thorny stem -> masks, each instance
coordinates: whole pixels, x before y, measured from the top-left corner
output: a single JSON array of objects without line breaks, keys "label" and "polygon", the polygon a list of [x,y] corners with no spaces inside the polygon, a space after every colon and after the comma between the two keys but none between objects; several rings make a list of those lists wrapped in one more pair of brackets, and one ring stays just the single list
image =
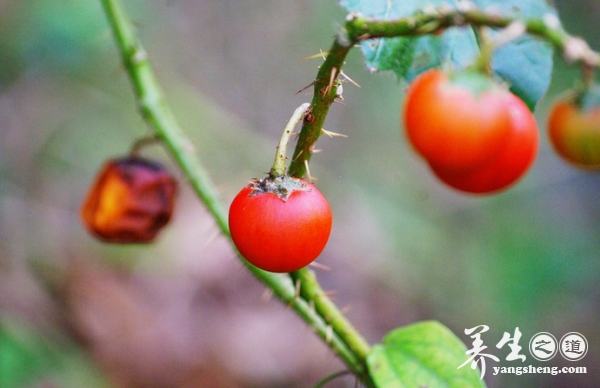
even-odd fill
[{"label": "thorny stem", "polygon": [[[119,0],[102,0],[102,4],[111,26],[126,70],[134,89],[135,95],[141,114],[162,141],[197,194],[215,220],[222,234],[231,240],[226,214],[214,184],[195,153],[190,141],[180,128],[165,99],[146,53],[134,34],[131,23],[124,12]],[[249,264],[246,260],[239,256],[248,269],[274,293],[282,302],[291,307],[344,362],[352,372],[362,377],[366,375],[363,363],[331,329],[324,318],[318,315],[306,300],[297,297],[296,290],[289,276],[267,272]]]},{"label": "thorny stem", "polygon": [[285,163],[286,159],[286,152],[289,141],[294,129],[297,124],[305,115],[310,105],[309,103],[304,103],[296,109],[285,127],[278,146],[274,162],[269,174],[270,178],[273,179],[284,175],[286,167]]},{"label": "thorny stem", "polygon": [[[323,125],[329,109],[337,97],[338,79],[346,57],[351,48],[361,41],[377,38],[407,36],[417,36],[441,32],[448,27],[471,25],[478,27],[506,28],[515,23],[522,23],[524,32],[538,36],[549,42],[562,52],[567,60],[580,63],[586,67],[600,67],[600,55],[590,49],[584,41],[569,35],[562,29],[556,18],[526,20],[489,14],[472,7],[464,7],[461,9],[441,8],[432,13],[419,13],[412,16],[396,20],[382,21],[365,18],[358,14],[349,14],[345,24],[336,37],[324,62],[320,67],[314,83],[314,94],[310,108],[313,119],[304,121],[288,172],[290,176],[301,178],[307,173],[307,165],[311,158],[315,144],[322,132]],[[291,274],[293,278],[300,282],[300,295],[315,304],[315,310],[331,324],[333,329],[359,357],[365,356],[370,350],[368,344],[353,328],[343,315],[324,293],[312,272],[304,269]]]},{"label": "thorny stem", "polygon": [[306,174],[306,162],[310,161],[315,143],[320,136],[326,115],[336,96],[335,86],[346,56],[353,46],[362,41],[378,38],[407,37],[438,33],[450,27],[473,25],[505,29],[514,23],[522,23],[525,32],[539,37],[548,42],[561,52],[567,61],[595,68],[600,67],[600,54],[590,49],[586,42],[581,39],[567,34],[562,28],[557,18],[553,15],[539,19],[523,19],[486,13],[472,6],[464,6],[459,9],[454,9],[447,6],[428,13],[421,12],[409,17],[393,20],[383,20],[369,19],[357,14],[349,14],[345,24],[341,29],[318,72],[314,85],[314,95],[310,108],[314,117],[311,122],[304,122],[289,170],[289,175],[301,178]]},{"label": "thorny stem", "polygon": [[[323,124],[329,109],[337,97],[338,78],[348,52],[358,42],[376,38],[417,36],[441,32],[446,28],[467,25],[505,28],[514,23],[522,23],[526,33],[541,37],[561,51],[567,61],[580,64],[591,69],[600,66],[600,54],[590,49],[585,41],[567,34],[554,16],[542,19],[521,19],[485,13],[472,6],[462,6],[458,9],[442,7],[433,12],[426,13],[422,12],[406,18],[383,21],[365,18],[357,14],[351,14],[335,39],[314,81],[314,96],[309,108],[311,120],[305,118],[288,172],[290,176],[301,178],[307,173],[307,165],[311,158],[314,146],[322,132]],[[126,68],[133,86],[142,115],[163,141],[196,192],[214,218],[222,233],[230,239],[225,213],[211,179],[194,154],[190,142],[180,129],[164,99],[162,92],[152,70],[145,51],[137,40],[118,0],[101,0],[112,27]],[[270,288],[284,303],[288,303],[317,333],[360,379],[369,387],[375,386],[366,371],[365,358],[370,349],[367,343],[352,326],[320,287],[312,271],[305,269],[292,273],[291,278],[300,284],[300,298],[296,294],[290,277],[264,272],[249,264],[239,256],[250,271]],[[275,173],[280,173],[277,165]]]},{"label": "thorny stem", "polygon": [[315,273],[307,268],[303,268],[290,274],[293,280],[300,282],[300,296],[305,299],[313,302],[317,312],[327,312],[324,316],[326,323],[330,325],[333,331],[339,335],[345,342],[350,349],[355,354],[362,360],[365,360],[370,351],[370,346],[363,337],[356,332],[356,330],[344,315],[330,299],[317,281]]}]

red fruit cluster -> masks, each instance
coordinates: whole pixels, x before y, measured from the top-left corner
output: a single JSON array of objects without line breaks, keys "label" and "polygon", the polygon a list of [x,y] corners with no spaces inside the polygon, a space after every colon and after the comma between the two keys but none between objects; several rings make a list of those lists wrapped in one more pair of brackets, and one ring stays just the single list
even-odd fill
[{"label": "red fruit cluster", "polygon": [[404,125],[408,139],[417,152],[425,159],[436,176],[450,186],[463,192],[480,194],[497,192],[507,188],[524,176],[536,157],[539,144],[539,132],[534,116],[524,102],[480,73],[464,72],[450,76],[439,70],[430,70],[417,78],[411,85],[405,100]]}]

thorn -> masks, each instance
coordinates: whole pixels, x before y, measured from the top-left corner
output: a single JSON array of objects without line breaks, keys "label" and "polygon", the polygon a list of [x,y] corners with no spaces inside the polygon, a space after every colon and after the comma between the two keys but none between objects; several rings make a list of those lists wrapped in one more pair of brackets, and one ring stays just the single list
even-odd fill
[{"label": "thorn", "polygon": [[332,270],[331,267],[329,267],[323,264],[319,263],[315,261],[314,261],[309,264],[309,265],[319,269],[327,271],[331,271]]},{"label": "thorn", "polygon": [[306,160],[304,160],[304,164],[307,172],[308,180],[309,178],[309,183],[313,183],[313,179],[310,173],[308,161]]},{"label": "thorn", "polygon": [[351,305],[347,305],[340,309],[340,311],[343,315],[344,314],[348,313],[349,311],[353,310],[353,306]]},{"label": "thorn", "polygon": [[289,308],[299,299],[300,295],[300,280],[297,280],[295,284],[295,291],[294,296],[287,306]]},{"label": "thorn", "polygon": [[273,293],[272,289],[268,288],[266,288],[262,294],[260,298],[261,301],[266,303],[267,302],[268,302],[272,299]]},{"label": "thorn", "polygon": [[336,290],[330,290],[326,291],[322,291],[324,292],[322,293],[328,297],[332,297],[332,296],[337,294],[339,292]]},{"label": "thorn", "polygon": [[316,82],[316,80],[314,80],[314,81],[304,87],[295,93],[296,94],[298,94],[314,85]]},{"label": "thorn", "polygon": [[349,77],[342,71],[340,71],[340,74],[349,82],[357,87],[362,87],[359,84],[354,81]]},{"label": "thorn", "polygon": [[325,90],[323,94],[326,95],[330,92],[334,84],[337,73],[337,67],[332,67],[332,70],[331,70],[329,83]]},{"label": "thorn", "polygon": [[300,296],[301,283],[299,279],[296,281],[295,288],[295,299],[298,299]]},{"label": "thorn", "polygon": [[200,249],[203,251],[209,248],[210,245],[214,243],[221,234],[219,230],[214,230],[213,232],[205,242],[203,247]]},{"label": "thorn", "polygon": [[301,59],[302,60],[306,60],[315,59],[321,57],[322,57],[324,60],[329,53],[328,51],[323,52],[325,51],[320,50],[320,53],[308,56]]},{"label": "thorn", "polygon": [[313,151],[313,155],[315,153],[319,153],[323,151],[320,149],[314,149]]},{"label": "thorn", "polygon": [[324,291],[323,294],[333,301],[334,301],[338,300],[334,297],[332,296],[335,295],[337,292],[334,290],[330,290],[332,291]]},{"label": "thorn", "polygon": [[340,96],[339,95],[337,100],[336,98],[334,101],[334,103],[337,103],[341,105],[347,105],[343,102],[343,98]]},{"label": "thorn", "polygon": [[321,133],[326,135],[331,138],[335,137],[339,137],[348,138],[348,136],[343,134],[333,132],[329,131],[326,130],[322,128],[321,131]]}]

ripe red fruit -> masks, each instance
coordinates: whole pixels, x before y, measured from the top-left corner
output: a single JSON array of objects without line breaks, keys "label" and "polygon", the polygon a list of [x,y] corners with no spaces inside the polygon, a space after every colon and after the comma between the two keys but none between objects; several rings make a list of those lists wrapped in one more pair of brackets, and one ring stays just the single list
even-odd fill
[{"label": "ripe red fruit", "polygon": [[504,91],[485,75],[473,72],[464,72],[449,76],[440,70],[435,69],[423,73],[410,86],[406,97],[404,111],[404,126],[409,140],[418,153],[433,164],[453,169],[469,169],[485,164],[495,158],[508,138],[510,117],[503,102]]},{"label": "ripe red fruit", "polygon": [[241,254],[252,264],[264,270],[272,272],[291,272],[304,267],[317,258],[324,248],[328,240],[332,225],[332,215],[330,207],[324,196],[311,184],[290,177],[279,177],[274,179],[266,178],[254,182],[243,188],[231,203],[229,214],[229,225],[232,239]]},{"label": "ripe red fruit", "polygon": [[104,166],[89,191],[80,211],[83,223],[93,235],[104,241],[114,243],[145,243],[153,241],[158,233],[169,221],[172,215],[177,187],[177,182],[161,164],[150,160],[137,157],[127,157],[125,158],[109,160]]},{"label": "ripe red fruit", "polygon": [[[548,121],[548,131],[550,140],[556,152],[564,159],[569,162],[581,167],[592,168],[596,168],[600,167],[600,103],[596,103],[586,104],[585,101],[578,102],[576,98],[571,98],[556,102],[551,111]],[[584,100],[586,96],[578,96]]]},{"label": "ripe red fruit", "polygon": [[474,170],[459,171],[437,166],[432,163],[429,164],[436,176],[445,183],[459,190],[470,193],[493,193],[507,188],[523,177],[534,161],[539,147],[539,132],[535,118],[525,103],[517,97],[507,91],[503,102],[508,109],[510,116],[510,124],[511,134],[500,154],[494,159]]}]

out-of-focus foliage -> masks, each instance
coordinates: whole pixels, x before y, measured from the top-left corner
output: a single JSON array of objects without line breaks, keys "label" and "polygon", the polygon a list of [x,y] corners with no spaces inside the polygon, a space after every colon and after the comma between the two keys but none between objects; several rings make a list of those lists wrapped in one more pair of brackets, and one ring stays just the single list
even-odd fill
[{"label": "out-of-focus foliage", "polygon": [[[410,37],[384,38],[364,41],[360,45],[370,72],[392,70],[400,79],[410,82],[420,74],[428,69],[441,67],[457,71],[465,69],[471,65],[479,53],[478,40],[475,33],[475,28],[462,26],[448,29],[440,35],[430,35]],[[521,98],[533,110],[536,104],[546,91],[549,85],[552,66],[552,46],[548,43],[531,36],[526,35],[502,45],[494,54],[492,68],[496,76],[508,84],[512,92]],[[350,12],[358,12],[367,17],[385,20],[393,20],[408,17],[425,9],[431,11],[443,5],[450,9],[458,7],[460,2],[455,0],[415,0],[392,2],[381,0],[342,0],[341,4]],[[517,18],[546,18],[556,16],[556,11],[544,0],[514,0],[508,1],[486,0],[472,0],[473,5],[486,11]]]},{"label": "out-of-focus foliage", "polygon": [[[134,140],[149,133],[137,111],[100,5],[93,1],[0,0],[0,322],[27,322],[24,344],[31,344],[16,370],[31,371],[32,380],[67,387],[82,386],[81,381],[120,386],[307,387],[341,368],[341,364],[294,314],[276,301],[265,302],[264,290],[236,260],[229,244],[218,236],[215,225],[185,184],[171,224],[153,246],[119,247],[101,244],[87,235],[78,218],[79,206],[97,170],[107,158],[126,154]],[[558,337],[571,330],[584,334],[591,346],[587,356],[576,365],[589,367],[586,375],[485,375],[489,387],[595,387],[599,385],[600,301],[600,216],[598,175],[573,169],[554,155],[543,133],[541,152],[529,176],[508,192],[492,197],[465,197],[446,188],[428,172],[401,136],[399,114],[405,86],[389,74],[369,75],[359,49],[349,55],[344,71],[362,87],[344,84],[344,105],[334,105],[324,128],[350,137],[320,139],[309,170],[333,208],[334,224],[331,239],[319,261],[333,269],[317,273],[325,289],[336,290],[335,299],[370,342],[377,343],[393,328],[432,318],[450,327],[470,348],[471,340],[463,330],[485,323],[491,329],[482,338],[504,366],[517,365],[505,360],[508,350],[494,348],[504,333],[519,328],[528,365],[541,366],[526,350],[528,339],[537,332],[547,331]],[[313,80],[321,59],[301,60],[328,48],[346,13],[335,1],[190,1],[154,0],[125,2],[179,120],[218,185],[226,206],[248,179],[262,176],[270,167],[281,131],[295,107],[311,99],[310,91],[294,94]],[[557,8],[566,29],[582,36],[597,50],[600,10],[597,1],[557,1]],[[557,58],[549,94],[539,102],[536,112],[541,129],[552,98],[572,85],[579,73]],[[36,356],[51,351],[70,360],[31,367]],[[150,147],[142,153],[171,164],[161,147]],[[352,378],[331,381],[328,386],[353,387]],[[543,366],[572,366],[558,356]]]}]

